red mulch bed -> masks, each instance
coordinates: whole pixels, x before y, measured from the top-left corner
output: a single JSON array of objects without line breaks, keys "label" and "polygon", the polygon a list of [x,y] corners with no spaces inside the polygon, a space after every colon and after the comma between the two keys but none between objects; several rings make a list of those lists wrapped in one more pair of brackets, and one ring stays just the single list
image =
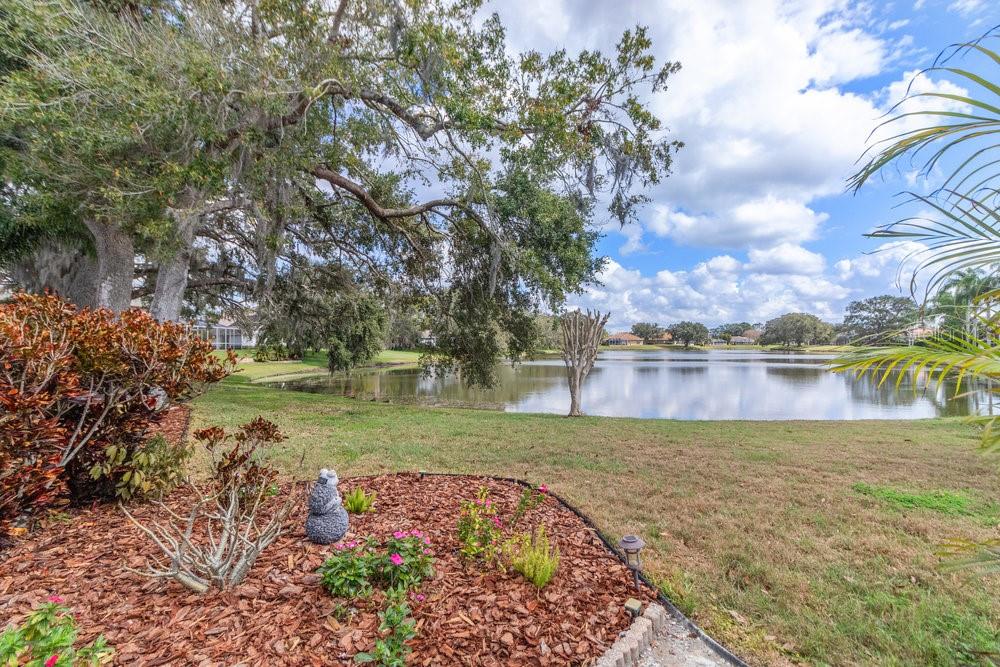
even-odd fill
[{"label": "red mulch bed", "polygon": [[159,415],[156,422],[151,429],[153,434],[162,434],[167,441],[176,444],[184,442],[187,438],[191,417],[191,409],[189,405],[182,404],[171,406]]},{"label": "red mulch bed", "polygon": [[[155,554],[151,544],[113,508],[108,506],[74,512],[70,521],[50,526],[15,546],[0,565],[0,619],[17,619],[48,596],[57,593],[74,609],[85,643],[101,632],[116,649],[115,664],[170,665],[189,664],[348,665],[355,652],[371,649],[377,634],[378,597],[357,603],[358,613],[350,621],[338,622],[332,613],[338,602],[320,587],[315,570],[334,549],[311,544],[304,537],[305,508],[289,522],[288,529],[259,559],[244,584],[234,590],[197,596],[176,583],[143,578],[125,570],[123,566],[142,567],[144,555]],[[653,600],[653,590],[635,591],[630,574],[581,519],[552,497],[521,519],[522,531],[543,522],[563,558],[554,580],[540,592],[518,574],[486,570],[459,558],[455,526],[461,499],[473,498],[479,486],[487,486],[503,517],[511,514],[522,489],[516,484],[482,478],[400,474],[342,481],[342,493],[358,485],[379,493],[374,512],[352,517],[349,538],[419,528],[430,536],[435,554],[436,577],[421,586],[425,601],[412,604],[419,634],[412,642],[411,665],[575,665],[593,663],[630,623],[622,604],[630,597]],[[134,509],[139,519],[154,516],[149,505]],[[185,494],[175,493],[170,502],[184,507]]]}]

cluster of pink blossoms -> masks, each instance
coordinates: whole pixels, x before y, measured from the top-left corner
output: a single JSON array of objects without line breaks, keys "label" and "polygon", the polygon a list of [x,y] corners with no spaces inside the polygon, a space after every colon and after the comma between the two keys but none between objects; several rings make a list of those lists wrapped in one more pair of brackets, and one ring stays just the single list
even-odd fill
[{"label": "cluster of pink blossoms", "polygon": [[[409,531],[395,531],[392,536],[399,541],[408,537],[412,537],[421,538],[424,544],[429,546],[431,542],[428,536],[418,529],[416,529]],[[424,553],[428,555],[431,553],[429,549],[425,549]]]},{"label": "cluster of pink blossoms", "polygon": [[356,540],[352,540],[344,543],[339,543],[334,545],[334,549],[338,551],[342,551],[355,548],[362,543]]},{"label": "cluster of pink blossoms", "polygon": [[393,537],[398,540],[403,539],[410,536],[419,538],[423,538],[426,544],[430,544],[429,538],[426,537],[422,531],[418,529],[407,531],[396,531],[393,533]]}]

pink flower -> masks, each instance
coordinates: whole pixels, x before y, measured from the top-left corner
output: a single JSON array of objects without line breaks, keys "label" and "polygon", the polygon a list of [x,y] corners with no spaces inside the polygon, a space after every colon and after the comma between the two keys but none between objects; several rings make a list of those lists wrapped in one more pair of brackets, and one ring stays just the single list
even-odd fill
[{"label": "pink flower", "polygon": [[48,602],[56,604],[60,604],[64,602],[63,598],[57,595],[52,595],[47,598]]},{"label": "pink flower", "polygon": [[390,561],[396,566],[403,565],[404,561],[403,557],[397,553],[393,553],[390,557]]},{"label": "pink flower", "polygon": [[424,549],[423,552],[425,555],[429,556],[433,554],[433,552],[429,549]]},{"label": "pink flower", "polygon": [[406,537],[407,533],[403,531],[396,531],[393,533],[393,537],[398,540]]},{"label": "pink flower", "polygon": [[548,489],[547,485],[543,484],[538,487],[538,491],[543,494],[544,494],[548,493]]},{"label": "pink flower", "polygon": [[492,502],[491,499],[486,499],[485,501],[485,505],[486,507],[490,507],[492,506]]},{"label": "pink flower", "polygon": [[409,532],[410,535],[418,538],[423,536],[423,532],[417,529],[415,529]]},{"label": "pink flower", "polygon": [[429,537],[424,537],[424,540],[423,540],[425,544],[430,545],[431,543]]},{"label": "pink flower", "polygon": [[419,602],[423,602],[425,599],[425,595],[421,594],[417,594],[415,595],[415,599],[419,604]]},{"label": "pink flower", "polygon": [[55,667],[59,659],[59,654],[54,654],[45,661],[44,667]]},{"label": "pink flower", "polygon": [[493,524],[498,528],[500,528],[502,524],[500,518],[496,516],[493,516],[492,519]]},{"label": "pink flower", "polygon": [[347,549],[346,545],[342,544],[334,544],[334,549],[338,551],[343,551],[346,547]]}]

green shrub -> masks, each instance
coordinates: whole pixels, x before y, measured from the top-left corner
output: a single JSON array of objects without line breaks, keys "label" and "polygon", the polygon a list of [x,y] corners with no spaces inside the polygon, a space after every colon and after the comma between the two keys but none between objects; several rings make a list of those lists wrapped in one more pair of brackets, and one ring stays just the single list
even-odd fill
[{"label": "green shrub", "polygon": [[137,449],[130,452],[127,448],[116,445],[112,445],[105,449],[103,461],[93,465],[90,474],[95,480],[104,477],[110,477],[118,480],[115,489],[116,495],[125,500],[147,497],[162,497],[178,486],[183,481],[185,465],[192,455],[192,448],[185,444],[174,445],[158,433]]},{"label": "green shrub", "polygon": [[74,665],[98,665],[106,661],[114,652],[106,643],[104,637],[100,636],[87,646],[77,649],[73,646],[77,638],[77,630],[75,620],[66,607],[61,604],[62,600],[56,596],[51,596],[48,601],[32,612],[20,626],[9,626],[0,636],[0,665],[23,665],[27,667],[66,667]]},{"label": "green shrub", "polygon": [[368,597],[376,586],[387,590],[397,588],[408,589],[418,587],[425,578],[433,577],[433,556],[430,546],[430,540],[419,530],[395,532],[391,538],[382,543],[370,538],[335,545],[336,553],[319,567],[322,585],[335,597],[349,598]]},{"label": "green shrub", "polygon": [[551,547],[544,526],[539,524],[533,536],[525,534],[512,543],[510,562],[513,568],[539,589],[543,588],[552,578],[558,569],[560,557],[558,548]]},{"label": "green shrub", "polygon": [[376,492],[368,494],[361,487],[357,487],[345,495],[343,503],[348,512],[355,514],[362,514],[371,510],[376,498]]},{"label": "green shrub", "polygon": [[372,551],[367,540],[334,545],[339,552],[325,561],[317,571],[321,576],[321,583],[333,596],[348,599],[364,598],[370,596],[374,589],[373,584],[375,560],[372,556]]},{"label": "green shrub", "polygon": [[256,346],[253,357],[255,362],[286,361],[291,358],[289,351],[284,344],[269,345],[265,344]]},{"label": "green shrub", "polygon": [[457,530],[459,539],[461,543],[460,552],[464,557],[481,559],[488,563],[498,563],[502,550],[500,540],[502,523],[496,512],[496,507],[488,497],[488,490],[481,487],[475,500],[462,500]]},{"label": "green shrub", "polygon": [[388,605],[379,615],[380,621],[379,630],[382,636],[376,640],[372,653],[358,653],[353,657],[356,663],[376,663],[382,667],[405,667],[407,655],[413,650],[404,643],[417,635],[410,608],[405,601],[405,588],[394,588],[387,592]]}]

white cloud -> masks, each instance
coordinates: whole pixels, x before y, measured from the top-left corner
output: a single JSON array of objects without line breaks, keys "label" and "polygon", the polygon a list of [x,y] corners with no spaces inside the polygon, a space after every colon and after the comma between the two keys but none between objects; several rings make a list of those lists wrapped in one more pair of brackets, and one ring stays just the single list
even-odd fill
[{"label": "white cloud", "polygon": [[[909,72],[873,94],[856,93],[865,79],[883,73],[890,64],[915,54],[912,36],[894,33],[908,26],[906,18],[889,22],[877,3],[851,0],[749,0],[741,3],[728,0],[619,0],[505,0],[488,8],[501,13],[514,49],[609,49],[624,28],[637,24],[649,26],[658,61],[675,60],[683,65],[666,90],[647,100],[673,136],[687,143],[675,160],[675,174],[647,193],[653,201],[637,225],[605,229],[610,235],[622,234],[621,256],[650,249],[657,238],[681,245],[729,252],[681,270],[662,270],[644,274],[626,267],[624,258],[609,263],[603,286],[593,289],[579,303],[613,311],[615,327],[641,320],[665,322],[693,318],[710,323],[738,319],[759,320],[793,310],[805,310],[838,320],[847,301],[874,293],[898,292],[896,267],[909,246],[895,244],[879,253],[845,258],[828,257],[802,246],[822,239],[833,230],[818,200],[842,193],[875,124],[907,91],[963,93],[959,86]],[[884,174],[892,191],[922,185],[917,171]],[[941,106],[941,102],[918,97],[900,108],[901,112]],[[983,0],[954,0],[953,11],[975,12]],[[915,117],[882,132],[905,130],[921,120]]]},{"label": "white cloud", "polygon": [[948,10],[960,14],[964,17],[969,18],[977,14],[988,5],[984,0],[956,0],[948,5]]},{"label": "white cloud", "polygon": [[[783,242],[803,242],[815,238],[819,225],[829,216],[814,211],[799,201],[768,196],[747,200],[727,209],[720,209],[710,214],[692,215],[661,205],[655,205],[645,226],[649,231],[658,236],[670,238],[683,245],[729,248],[766,247]],[[630,229],[631,238],[635,238],[636,233]]]},{"label": "white cloud", "polygon": [[880,244],[874,251],[852,259],[843,259],[835,263],[833,267],[841,281],[863,279],[876,290],[909,289],[909,281],[927,248],[924,244],[913,241],[899,241]]},{"label": "white cloud", "polygon": [[750,249],[749,254],[749,262],[746,268],[757,273],[814,275],[822,273],[825,267],[826,262],[823,256],[787,242],[766,250]]},{"label": "white cloud", "polygon": [[812,78],[816,84],[823,86],[840,83],[878,74],[881,70],[886,48],[882,40],[859,29],[843,30],[834,29],[826,31],[814,43],[815,52],[811,57],[815,72]]},{"label": "white cloud", "polygon": [[710,325],[731,321],[761,322],[788,312],[811,312],[830,322],[840,322],[848,302],[874,294],[909,294],[908,277],[900,285],[899,275],[909,277],[915,265],[915,257],[926,247],[916,242],[893,242],[880,245],[874,252],[841,259],[827,268],[824,258],[803,248],[790,245],[763,251],[751,251],[749,261],[744,263],[729,255],[719,255],[699,263],[687,271],[662,270],[647,276],[612,259],[600,277],[603,284],[574,299],[572,306],[596,308],[612,312],[611,327],[626,328],[637,321],[653,321],[664,325],[689,318]]}]

